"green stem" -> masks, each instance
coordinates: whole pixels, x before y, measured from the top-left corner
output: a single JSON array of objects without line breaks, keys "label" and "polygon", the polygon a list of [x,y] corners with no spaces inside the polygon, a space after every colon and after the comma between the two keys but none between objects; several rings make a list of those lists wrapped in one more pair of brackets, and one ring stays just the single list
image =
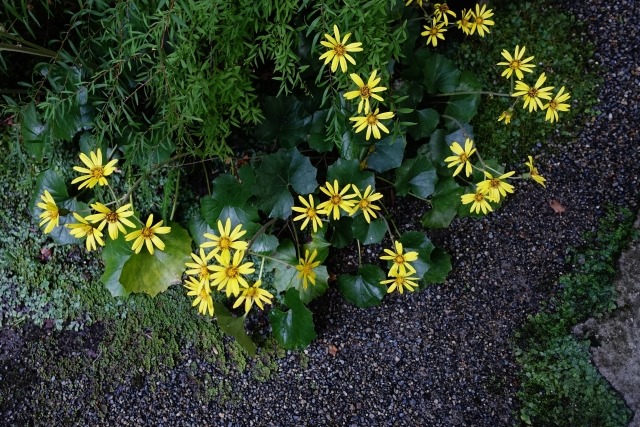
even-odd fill
[{"label": "green stem", "polygon": [[430,94],[430,96],[435,97],[455,96],[468,95],[480,94],[481,95],[487,95],[505,97],[511,97],[511,94],[509,94],[487,91],[465,91],[461,92],[453,92],[437,94]]},{"label": "green stem", "polygon": [[177,173],[178,175],[176,179],[174,198],[172,208],[169,219],[172,222],[176,211],[177,205],[179,188],[180,184],[180,175],[181,177],[180,169],[178,169]]},{"label": "green stem", "polygon": [[248,247],[250,247],[257,237],[264,233],[266,229],[275,223],[276,219],[271,219],[260,228],[255,234],[248,242]]},{"label": "green stem", "polygon": [[362,264],[361,253],[361,247],[360,242],[357,238],[356,240],[358,251],[358,267],[360,268]]}]

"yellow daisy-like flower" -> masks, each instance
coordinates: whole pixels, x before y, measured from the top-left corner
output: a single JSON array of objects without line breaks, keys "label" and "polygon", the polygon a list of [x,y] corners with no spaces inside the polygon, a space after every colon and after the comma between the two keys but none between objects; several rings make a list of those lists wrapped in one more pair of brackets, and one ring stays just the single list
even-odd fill
[{"label": "yellow daisy-like flower", "polygon": [[498,119],[498,121],[500,121],[504,120],[504,124],[507,125],[509,124],[512,118],[513,114],[513,110],[509,109],[502,112]]},{"label": "yellow daisy-like flower", "polygon": [[354,91],[345,92],[344,97],[349,100],[360,97],[357,113],[361,113],[364,105],[364,113],[367,114],[370,112],[370,98],[373,98],[381,102],[385,100],[382,97],[376,94],[376,92],[381,92],[387,89],[386,87],[376,87],[382,78],[376,77],[378,70],[374,70],[370,76],[366,84],[364,82],[358,75],[354,73],[350,74],[351,79],[355,82],[359,89]]},{"label": "yellow daisy-like flower", "polygon": [[357,63],[355,61],[347,52],[359,52],[363,50],[361,47],[362,43],[358,42],[354,43],[346,44],[352,33],[347,33],[342,40],[337,25],[334,25],[333,29],[335,38],[328,34],[325,34],[325,38],[329,41],[322,41],[319,43],[330,49],[319,57],[320,60],[325,59],[325,65],[332,61],[331,71],[336,72],[339,63],[341,68],[342,72],[347,72],[347,60],[354,65]]},{"label": "yellow daisy-like flower", "polygon": [[144,227],[138,230],[128,233],[125,237],[126,242],[135,239],[131,249],[137,254],[141,251],[142,247],[146,244],[147,249],[152,256],[154,253],[154,245],[160,250],[164,250],[165,246],[164,242],[156,235],[159,234],[167,234],[171,231],[171,227],[167,226],[162,226],[163,222],[162,220],[153,226],[153,214],[150,214]]},{"label": "yellow daisy-like flower", "polygon": [[195,296],[192,306],[198,305],[198,312],[204,315],[208,312],[210,316],[213,316],[214,312],[213,300],[211,294],[210,285],[208,280],[201,280],[199,281],[193,277],[189,277],[184,285],[188,289],[187,296]]},{"label": "yellow daisy-like flower", "polygon": [[418,285],[415,281],[421,280],[417,277],[409,277],[410,275],[405,275],[401,274],[396,276],[391,279],[381,281],[380,283],[384,285],[390,285],[387,290],[387,293],[391,293],[397,289],[401,295],[403,294],[405,287],[408,291],[413,292]]},{"label": "yellow daisy-like flower", "polygon": [[94,223],[101,221],[101,227],[108,223],[108,233],[111,239],[116,240],[118,237],[118,231],[126,233],[125,225],[131,228],[136,228],[135,224],[128,220],[127,218],[134,215],[133,211],[131,211],[131,204],[126,204],[119,208],[113,211],[103,204],[101,203],[96,203],[91,205],[92,209],[100,213],[90,215],[86,217],[87,220]]},{"label": "yellow daisy-like flower", "polygon": [[209,281],[210,276],[211,272],[211,267],[208,262],[214,257],[215,253],[214,251],[211,251],[207,254],[205,254],[204,249],[200,246],[199,253],[199,257],[196,253],[191,253],[191,256],[194,262],[189,262],[185,263],[186,267],[190,268],[186,272],[187,275],[197,275],[199,280],[202,281],[204,280]]},{"label": "yellow daisy-like flower", "polygon": [[490,32],[488,26],[494,25],[494,21],[489,19],[494,15],[491,9],[486,10],[487,4],[483,4],[481,9],[479,4],[476,4],[476,9],[474,14],[472,11],[472,15],[475,21],[471,25],[470,35],[472,35],[476,30],[480,36],[484,37],[486,31],[487,35]]},{"label": "yellow daisy-like flower", "polygon": [[464,33],[470,36],[473,25],[471,21],[473,14],[471,10],[462,9],[461,16],[460,20],[456,21],[457,27],[459,29]]},{"label": "yellow daisy-like flower", "polygon": [[421,32],[421,36],[428,36],[426,44],[428,45],[431,43],[436,48],[438,39],[444,40],[444,35],[442,34],[448,30],[442,27],[446,26],[444,22],[438,24],[437,19],[434,19],[431,26],[423,25],[425,31]]},{"label": "yellow daisy-like flower", "polygon": [[104,227],[104,223],[96,228],[85,219],[75,212],[72,215],[80,222],[71,224],[66,224],[66,227],[70,229],[70,234],[79,239],[86,237],[86,247],[87,251],[97,250],[97,244],[104,247],[104,242],[102,238],[103,234],[100,230]]},{"label": "yellow daisy-like flower", "polygon": [[314,261],[314,260],[318,253],[314,248],[313,252],[310,256],[309,250],[305,250],[305,255],[304,259],[299,257],[299,264],[295,267],[298,272],[297,277],[302,280],[303,288],[306,289],[309,281],[313,285],[315,285],[315,281],[316,275],[314,269],[322,263],[319,261]]},{"label": "yellow daisy-like flower", "polygon": [[418,259],[418,252],[412,251],[403,253],[403,244],[396,240],[395,245],[395,253],[393,249],[384,249],[384,252],[388,255],[382,255],[380,259],[394,262],[388,274],[390,276],[396,277],[400,275],[408,276],[416,272],[415,268],[409,263]]},{"label": "yellow daisy-like flower", "polygon": [[478,190],[477,189],[476,193],[465,194],[461,196],[462,204],[466,204],[473,203],[470,209],[471,213],[476,212],[479,214],[482,210],[483,215],[488,212],[492,212],[493,210],[487,200],[488,198],[487,196]]},{"label": "yellow daisy-like flower", "polygon": [[217,291],[220,291],[226,288],[226,293],[227,297],[232,295],[237,297],[240,292],[240,286],[248,287],[248,284],[242,275],[247,275],[255,272],[253,261],[242,264],[245,252],[241,250],[237,250],[234,254],[232,259],[229,251],[224,251],[220,254],[215,254],[215,257],[220,266],[215,265],[211,267],[212,272],[211,276],[212,286],[218,285]]},{"label": "yellow daisy-like flower", "polygon": [[534,59],[534,55],[524,59],[523,58],[526,48],[524,45],[521,50],[517,44],[513,57],[506,49],[501,52],[501,54],[506,60],[506,62],[500,62],[496,64],[508,67],[502,72],[501,76],[508,78],[511,78],[514,71],[518,79],[522,80],[524,77],[523,71],[525,72],[532,73],[535,66],[536,65],[528,63]]},{"label": "yellow daisy-like flower", "polygon": [[304,207],[300,207],[294,206],[292,208],[293,211],[299,212],[302,214],[292,218],[296,221],[304,219],[303,224],[302,222],[301,230],[304,230],[310,220],[313,227],[313,233],[317,232],[318,228],[323,228],[323,223],[318,215],[322,209],[316,209],[314,200],[313,196],[309,193],[309,201],[308,203],[304,197],[299,195],[298,197],[300,201]]},{"label": "yellow daisy-like flower", "polygon": [[72,168],[76,171],[85,174],[74,179],[71,183],[74,184],[82,181],[78,188],[81,189],[86,186],[92,189],[97,183],[101,186],[107,185],[108,183],[105,177],[111,174],[116,170],[115,165],[117,163],[117,159],[112,160],[105,165],[102,165],[102,154],[100,149],[98,148],[96,152],[90,151],[90,158],[82,152],[80,155],[80,159],[86,167],[75,166]]},{"label": "yellow daisy-like flower", "polygon": [[506,179],[512,176],[516,172],[511,171],[498,177],[494,177],[488,171],[484,171],[486,179],[477,184],[477,190],[486,195],[488,199],[497,203],[509,193],[514,193],[514,187],[510,184],[504,181]]},{"label": "yellow daisy-like flower", "polygon": [[219,236],[209,233],[204,233],[204,237],[213,241],[210,242],[205,242],[200,245],[201,247],[206,248],[213,247],[214,254],[221,252],[230,253],[231,248],[237,251],[246,251],[248,248],[248,242],[239,240],[246,232],[246,230],[242,230],[242,225],[238,224],[232,231],[230,218],[227,218],[224,226],[221,220],[218,220],[217,224],[219,233]]},{"label": "yellow daisy-like flower", "polygon": [[333,220],[338,220],[341,214],[340,209],[342,209],[346,212],[349,213],[353,207],[355,202],[348,200],[357,196],[354,194],[344,194],[351,188],[351,184],[348,184],[340,190],[339,185],[336,179],[333,184],[326,182],[325,186],[319,189],[330,199],[322,203],[317,206],[317,211],[325,215],[329,216],[333,215]]},{"label": "yellow daisy-like flower", "polygon": [[436,20],[440,21],[442,19],[445,25],[449,25],[448,18],[447,14],[455,18],[456,16],[455,12],[451,11],[447,3],[435,3],[434,6],[434,13]]},{"label": "yellow daisy-like flower", "polygon": [[554,121],[558,121],[558,111],[562,111],[565,112],[569,110],[570,104],[563,103],[570,98],[570,93],[563,93],[565,88],[564,85],[552,100],[548,103],[542,106],[542,109],[547,109],[545,120],[550,121],[552,124]]},{"label": "yellow daisy-like flower", "polygon": [[541,99],[551,100],[551,90],[554,88],[550,86],[542,88],[542,86],[546,80],[546,76],[544,71],[539,77],[534,86],[529,86],[522,81],[517,81],[515,87],[516,92],[511,95],[514,97],[522,96],[524,100],[524,104],[523,109],[529,107],[529,112],[537,111],[538,107],[544,109]]},{"label": "yellow daisy-like flower", "polygon": [[376,210],[380,210],[382,209],[378,206],[372,203],[383,198],[383,195],[380,193],[373,192],[371,185],[368,185],[363,195],[355,185],[352,185],[354,191],[358,199],[355,205],[352,209],[350,213],[352,215],[356,213],[358,209],[362,210],[364,217],[368,224],[371,220],[371,218],[377,218]]},{"label": "yellow daisy-like flower", "polygon": [[387,133],[390,131],[379,121],[382,120],[393,118],[394,114],[393,112],[378,113],[380,109],[376,108],[375,112],[371,112],[365,116],[348,118],[349,120],[355,122],[353,126],[356,133],[361,132],[366,126],[367,130],[366,135],[366,140],[369,140],[372,132],[376,139],[381,139],[380,129]]},{"label": "yellow daisy-like flower", "polygon": [[252,287],[248,287],[243,290],[233,306],[234,309],[238,307],[242,304],[243,300],[245,304],[245,314],[249,312],[254,302],[258,305],[261,310],[264,310],[263,302],[267,304],[271,304],[272,302],[273,295],[269,292],[261,288],[261,280],[257,280]]},{"label": "yellow daisy-like flower", "polygon": [[[423,0],[416,0],[416,2],[421,8],[423,4]],[[413,1],[414,0],[407,0],[407,2],[405,4],[406,6],[410,5]]]},{"label": "yellow daisy-like flower", "polygon": [[55,201],[47,189],[41,196],[42,202],[38,202],[37,205],[40,209],[43,209],[43,211],[39,216],[40,220],[39,226],[44,226],[42,225],[47,224],[45,228],[44,233],[46,234],[50,233],[53,229],[59,225],[59,221],[60,213]]},{"label": "yellow daisy-like flower", "polygon": [[471,156],[475,153],[476,149],[473,145],[473,140],[466,138],[464,150],[462,146],[455,140],[450,147],[451,150],[455,155],[445,158],[444,161],[448,163],[448,168],[451,168],[457,165],[458,166],[454,172],[453,176],[456,176],[464,167],[466,176],[470,176],[472,172],[472,166],[469,160]]},{"label": "yellow daisy-like flower", "polygon": [[533,162],[533,158],[532,156],[528,156],[528,162],[524,163],[528,166],[530,175],[533,180],[544,187],[546,187],[545,183],[546,179],[542,176],[539,173],[537,169],[534,165]]}]

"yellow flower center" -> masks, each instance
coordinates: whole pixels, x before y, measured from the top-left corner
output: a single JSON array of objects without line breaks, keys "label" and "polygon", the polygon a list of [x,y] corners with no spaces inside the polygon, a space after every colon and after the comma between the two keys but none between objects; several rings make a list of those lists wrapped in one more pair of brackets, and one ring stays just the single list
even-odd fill
[{"label": "yellow flower center", "polygon": [[99,179],[103,177],[104,175],[104,170],[102,166],[96,166],[92,168],[91,167],[90,173],[92,178],[97,179]]},{"label": "yellow flower center", "polygon": [[332,196],[330,200],[331,200],[331,204],[335,205],[339,205],[342,201],[342,197],[338,194],[336,194]]},{"label": "yellow flower center", "polygon": [[438,28],[436,27],[432,27],[430,30],[430,35],[432,35],[433,36],[438,34]]},{"label": "yellow flower center", "polygon": [[224,236],[220,238],[219,243],[219,247],[224,250],[229,249],[231,244],[231,242],[229,238],[225,236]]},{"label": "yellow flower center", "polygon": [[344,45],[339,43],[340,44],[335,45],[334,48],[335,55],[339,56],[343,56],[345,54],[346,50],[345,46]]},{"label": "yellow flower center", "polygon": [[394,257],[394,262],[397,264],[403,264],[405,262],[405,258],[400,254],[397,254],[395,258]]},{"label": "yellow flower center", "polygon": [[105,219],[110,223],[114,223],[118,222],[118,214],[115,212],[111,212],[105,215]]},{"label": "yellow flower center", "polygon": [[233,266],[229,266],[231,267],[227,267],[225,273],[227,277],[232,279],[237,277],[238,275],[238,268]]},{"label": "yellow flower center", "polygon": [[375,114],[372,113],[367,116],[367,121],[368,125],[373,126],[377,124],[377,118]]},{"label": "yellow flower center", "polygon": [[512,69],[519,69],[521,64],[519,60],[513,60],[512,62],[511,60],[509,67]]},{"label": "yellow flower center", "polygon": [[490,185],[492,188],[496,188],[500,187],[501,181],[498,179],[495,178],[490,180]]},{"label": "yellow flower center", "polygon": [[397,277],[396,277],[394,282],[395,282],[396,285],[402,285],[404,282],[404,277],[400,276],[399,276]]},{"label": "yellow flower center", "polygon": [[250,288],[248,288],[245,292],[245,297],[249,299],[254,299],[258,293],[258,288],[252,287]]},{"label": "yellow flower center", "polygon": [[481,193],[476,193],[474,198],[476,202],[482,202],[484,199],[484,195]]},{"label": "yellow flower center", "polygon": [[476,25],[481,25],[483,24],[483,20],[484,20],[482,17],[478,16],[475,21]]},{"label": "yellow flower center", "polygon": [[552,110],[556,110],[558,106],[558,102],[555,100],[553,100],[549,102],[549,106],[548,108]]},{"label": "yellow flower center", "polygon": [[527,95],[532,98],[536,98],[538,95],[538,90],[536,87],[532,87],[528,89]]},{"label": "yellow flower center", "polygon": [[369,201],[366,199],[362,199],[359,203],[360,208],[362,209],[366,209],[369,205]]},{"label": "yellow flower center", "polygon": [[201,278],[208,278],[210,273],[208,268],[206,265],[202,265],[200,269],[200,274]]},{"label": "yellow flower center", "polygon": [[54,221],[59,217],[59,213],[56,209],[55,211],[48,211],[47,213],[49,218],[53,221]]},{"label": "yellow flower center", "polygon": [[207,296],[206,288],[203,286],[201,290],[199,292],[198,297],[203,300],[207,299],[208,295]]},{"label": "yellow flower center", "polygon": [[461,163],[464,163],[468,161],[468,157],[466,153],[462,153],[459,155],[459,159]]},{"label": "yellow flower center", "polygon": [[92,236],[94,234],[94,230],[96,230],[91,226],[87,226],[85,229],[87,236]]},{"label": "yellow flower center", "polygon": [[317,216],[316,212],[314,208],[309,207],[308,209],[307,207],[306,213],[307,217],[312,218],[312,219],[316,217]]},{"label": "yellow flower center", "polygon": [[366,98],[365,99],[370,97],[370,87],[369,89],[368,85],[365,85],[360,88],[360,94],[362,98]]},{"label": "yellow flower center", "polygon": [[142,237],[145,239],[151,239],[154,235],[154,231],[150,228],[144,227],[141,232]]},{"label": "yellow flower center", "polygon": [[302,269],[301,272],[303,276],[307,276],[311,275],[312,271],[312,269],[311,264],[306,264],[306,263],[302,265]]},{"label": "yellow flower center", "polygon": [[448,11],[449,9],[447,4],[445,3],[443,4],[441,4],[439,8],[440,12],[444,13]]}]

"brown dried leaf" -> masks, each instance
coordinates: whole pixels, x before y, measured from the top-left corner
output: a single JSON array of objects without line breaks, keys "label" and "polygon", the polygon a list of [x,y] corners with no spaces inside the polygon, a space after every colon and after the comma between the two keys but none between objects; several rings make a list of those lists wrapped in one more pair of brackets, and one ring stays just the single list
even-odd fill
[{"label": "brown dried leaf", "polygon": [[327,353],[335,357],[338,351],[338,348],[332,344],[329,344],[327,347]]},{"label": "brown dried leaf", "polygon": [[52,251],[51,249],[46,247],[42,247],[40,250],[40,261],[43,263],[45,263],[49,261],[52,255]]},{"label": "brown dried leaf", "polygon": [[550,207],[555,211],[553,212],[560,214],[565,212],[567,210],[566,209],[558,200],[554,199],[553,199],[549,201],[549,203]]}]

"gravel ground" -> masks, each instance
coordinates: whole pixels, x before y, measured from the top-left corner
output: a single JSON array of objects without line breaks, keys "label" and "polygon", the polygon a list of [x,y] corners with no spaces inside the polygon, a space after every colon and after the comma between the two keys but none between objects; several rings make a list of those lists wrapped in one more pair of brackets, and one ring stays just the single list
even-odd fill
[{"label": "gravel ground", "polygon": [[[59,414],[51,414],[51,420],[78,419],[77,425],[160,426],[235,425],[343,425],[510,426],[516,422],[517,366],[514,359],[512,338],[521,323],[552,291],[552,285],[565,268],[566,248],[580,244],[581,233],[593,229],[609,203],[636,209],[640,157],[638,124],[640,120],[640,33],[624,21],[640,14],[640,3],[634,0],[612,1],[590,0],[588,6],[568,2],[563,6],[588,24],[588,33],[574,36],[581,41],[593,40],[598,48],[592,64],[601,69],[605,81],[600,95],[599,116],[588,119],[579,135],[569,141],[552,141],[539,152],[538,168],[548,179],[547,190],[529,182],[522,183],[499,212],[481,220],[455,220],[449,231],[430,233],[434,242],[452,255],[453,270],[445,284],[433,286],[420,293],[389,297],[381,307],[363,310],[348,305],[333,291],[319,303],[316,320],[319,338],[303,355],[293,352],[278,361],[278,370],[266,383],[255,380],[250,372],[222,374],[220,368],[195,359],[164,373],[163,378],[152,376],[122,385],[107,395],[101,408],[85,407],[75,414],[63,413],[70,405],[80,409],[91,378],[47,385]],[[194,376],[206,371],[227,388],[230,399],[207,403],[194,399]],[[0,417],[7,425],[18,424],[32,411],[27,394]],[[416,221],[406,227],[418,227],[422,206],[405,204],[396,207]],[[567,209],[563,214],[555,213],[548,204],[555,199]],[[334,356],[328,350],[330,344],[338,348]],[[189,367],[193,361],[199,368],[195,371]]]}]

